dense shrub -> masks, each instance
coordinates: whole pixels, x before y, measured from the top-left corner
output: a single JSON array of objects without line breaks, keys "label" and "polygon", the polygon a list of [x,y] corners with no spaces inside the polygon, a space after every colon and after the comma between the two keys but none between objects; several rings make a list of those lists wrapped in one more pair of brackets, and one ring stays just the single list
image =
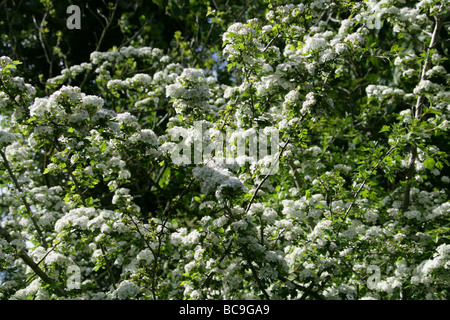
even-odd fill
[{"label": "dense shrub", "polygon": [[0,168],[2,205],[0,249],[1,299],[48,299],[59,298],[108,299],[449,299],[450,244],[449,239],[449,169],[448,165],[450,105],[448,63],[448,1],[336,1],[323,0],[288,3],[266,2],[265,14],[226,24],[220,17],[231,13],[208,8],[209,24],[224,28],[221,45],[211,44],[209,67],[203,63],[178,32],[170,50],[147,46],[138,40],[103,52],[93,51],[89,61],[64,67],[60,75],[46,79],[44,88],[21,77],[22,63],[5,56],[0,58],[1,159]]}]

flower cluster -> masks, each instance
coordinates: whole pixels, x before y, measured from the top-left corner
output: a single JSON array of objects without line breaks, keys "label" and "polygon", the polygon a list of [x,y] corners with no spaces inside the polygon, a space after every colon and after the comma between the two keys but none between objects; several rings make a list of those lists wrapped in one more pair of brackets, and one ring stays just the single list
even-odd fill
[{"label": "flower cluster", "polygon": [[174,107],[177,113],[188,112],[193,110],[208,113],[211,107],[207,104],[210,97],[209,89],[209,85],[216,80],[213,78],[206,78],[203,70],[200,69],[186,68],[176,79],[174,84],[168,85],[166,88],[166,95],[174,100]]},{"label": "flower cluster", "polygon": [[193,170],[193,177],[201,181],[201,189],[202,193],[207,194],[214,192],[216,196],[216,198],[221,199],[227,198],[226,195],[230,192],[241,192],[246,190],[246,189],[240,180],[228,169],[222,165],[218,164],[214,161],[209,161],[202,167],[198,167]]}]

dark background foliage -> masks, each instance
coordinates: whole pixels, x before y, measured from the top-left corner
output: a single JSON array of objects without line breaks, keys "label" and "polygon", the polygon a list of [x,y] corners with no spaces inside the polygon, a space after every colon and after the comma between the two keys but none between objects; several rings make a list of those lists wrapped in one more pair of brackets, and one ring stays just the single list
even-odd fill
[{"label": "dark background foliage", "polygon": [[[142,0],[138,1],[119,0],[115,1],[98,1],[5,0],[0,3],[0,33],[2,37],[0,45],[0,54],[19,60],[26,66],[24,76],[27,81],[45,86],[44,80],[60,74],[61,69],[88,61],[92,51],[104,51],[130,44],[150,46],[185,55],[185,62],[191,66],[210,67],[216,62],[212,59],[212,54],[221,48],[221,36],[229,23],[236,21],[244,21],[250,17],[260,16],[265,13],[261,1],[239,1],[235,0],[217,1]],[[67,29],[66,22],[68,17],[67,8],[71,4],[80,6],[81,12],[81,29]]]}]

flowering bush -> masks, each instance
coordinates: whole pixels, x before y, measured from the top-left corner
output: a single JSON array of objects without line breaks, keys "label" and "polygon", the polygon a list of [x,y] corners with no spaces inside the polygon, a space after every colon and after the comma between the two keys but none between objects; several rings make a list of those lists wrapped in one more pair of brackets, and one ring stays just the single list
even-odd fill
[{"label": "flowering bush", "polygon": [[[448,161],[450,104],[447,45],[449,5],[447,1],[425,0],[413,3],[391,0],[362,2],[321,0],[289,2],[267,1],[265,15],[230,24],[222,36],[224,60],[205,70],[188,61],[190,55],[141,45],[131,45],[91,54],[90,61],[68,67],[59,75],[46,80],[47,96],[20,77],[20,63],[5,56],[0,58],[0,109],[2,113],[0,137],[2,214],[0,224],[0,298],[5,299],[443,299],[449,299],[450,237],[449,165]],[[256,160],[244,154],[224,161],[216,137],[229,137],[226,130],[250,148],[252,132],[270,132],[269,139],[280,138],[268,154],[259,149]],[[208,157],[197,157],[194,140],[212,146]],[[221,81],[216,72],[228,72],[230,81]],[[211,23],[219,23],[220,12],[215,12]],[[268,165],[277,164],[277,171],[267,170]],[[181,160],[173,152],[186,151]],[[89,83],[89,94],[79,83]]]}]

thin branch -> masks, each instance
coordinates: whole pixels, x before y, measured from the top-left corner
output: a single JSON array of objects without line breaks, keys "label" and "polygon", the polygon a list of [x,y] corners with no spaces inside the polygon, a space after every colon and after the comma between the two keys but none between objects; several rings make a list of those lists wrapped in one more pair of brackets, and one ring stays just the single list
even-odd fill
[{"label": "thin branch", "polygon": [[[154,261],[156,261],[156,254],[154,250],[149,243],[144,235],[145,234],[142,234],[138,224],[136,223],[131,215],[127,215],[135,226],[138,233],[140,235],[146,246],[151,252],[154,258]],[[157,262],[155,262],[154,265],[153,271],[152,290],[152,294],[155,301],[157,299],[156,294],[156,290],[157,276],[156,272],[157,268]]]},{"label": "thin branch", "polygon": [[[225,249],[224,253],[223,254],[220,258],[216,264],[217,265],[219,266],[221,263],[223,261],[230,251],[233,243],[233,238]],[[201,287],[203,288],[207,286],[209,283],[211,279],[211,278],[215,272],[213,271],[211,271],[207,276],[203,283]]]},{"label": "thin branch", "polygon": [[46,11],[41,21],[39,26],[38,26],[35,18],[33,15],[33,22],[38,31],[38,37],[42,47],[46,60],[49,65],[49,78],[53,77],[52,76],[53,70],[53,56],[51,59],[50,57],[46,47],[47,47],[42,31],[44,28],[44,23],[47,16],[47,12]]},{"label": "thin branch", "polygon": [[[242,252],[247,263],[256,281],[259,288],[267,300],[270,300],[270,297],[267,292],[264,286],[259,277],[255,268],[252,264],[252,260],[244,246],[242,246]],[[234,220],[234,217],[232,212],[228,206],[225,207],[225,208],[230,218]],[[230,242],[229,246],[231,247],[232,242]]]},{"label": "thin branch", "polygon": [[277,33],[270,41],[263,50],[262,53],[263,51],[263,53],[267,51],[267,50],[279,36],[279,32],[277,32]]},{"label": "thin branch", "polygon": [[23,249],[19,251],[17,249],[11,242],[15,239],[9,234],[10,233],[0,226],[0,235],[8,241],[12,247],[18,251],[18,256],[34,271],[36,275],[40,277],[44,282],[48,284],[54,289],[56,294],[61,297],[66,295],[65,291],[58,286],[53,279],[48,276],[33,260]]},{"label": "thin branch", "polygon": [[[402,207],[402,213],[408,210],[410,202],[411,181],[414,175],[415,171],[415,164],[417,156],[417,147],[411,144],[409,158],[408,169],[406,178],[407,182],[404,189]],[[425,79],[426,73],[429,68],[429,56],[432,49],[436,44],[436,40],[439,28],[440,28],[439,18],[435,15],[435,24],[433,33],[431,37],[430,43],[427,50],[425,59],[424,64],[422,70],[421,77],[419,82]],[[423,111],[423,95],[419,94],[417,98],[416,103],[412,108],[411,112],[415,119],[420,119],[422,115]]]},{"label": "thin branch", "polygon": [[151,17],[142,25],[140,29],[135,32],[129,39],[121,44],[118,48],[119,49],[132,42],[144,29],[152,20],[153,18],[153,14],[152,17]]},{"label": "thin branch", "polygon": [[[99,10],[98,13],[100,15],[106,20],[106,24],[103,29],[94,51],[99,51],[100,48],[107,31],[110,27],[114,18],[117,8],[118,0],[116,0],[114,7],[114,8],[107,19]],[[80,85],[80,89],[82,89],[89,78],[92,72],[92,69],[87,72],[86,73],[84,78]]]},{"label": "thin branch", "polygon": [[14,174],[10,166],[6,156],[3,150],[0,150],[0,154],[3,160],[10,177],[13,181],[15,187],[20,194],[20,197],[34,226],[43,245],[46,250],[48,247],[44,237],[43,233],[34,217],[30,206],[17,179]]},{"label": "thin branch", "polygon": [[[385,158],[386,157],[398,146],[394,145],[382,156],[378,162],[371,170],[371,171],[364,180],[354,195],[353,200],[349,207],[348,207],[344,216],[342,220],[345,221],[345,220],[355,203],[361,191],[368,179],[373,173],[380,165]],[[342,223],[338,228],[336,234],[339,234],[339,232],[342,226]]]},{"label": "thin branch", "polygon": [[289,161],[289,166],[292,172],[293,172],[293,176],[295,184],[298,189],[301,189],[301,180],[300,175],[299,175],[297,170],[294,166],[292,162],[293,161]]},{"label": "thin branch", "polygon": [[253,195],[245,211],[246,214],[249,210],[258,192],[261,188],[264,183],[272,173],[274,169],[274,168],[278,163],[284,151],[289,143],[290,139],[288,139],[280,152],[279,157],[278,155],[277,159],[261,182],[260,182],[255,190]]},{"label": "thin branch", "polygon": [[253,275],[256,281],[266,300],[270,300],[270,297],[264,287],[262,283],[257,274],[256,270],[252,264],[252,260],[248,257],[248,255],[244,250],[244,254],[246,257],[247,262],[248,260],[248,264]]},{"label": "thin branch", "polygon": [[299,290],[309,294],[315,298],[319,300],[325,300],[325,298],[319,294],[315,292],[311,291],[311,288],[307,288],[283,276],[279,276],[279,279],[285,282],[288,282],[295,286]]},{"label": "thin branch", "polygon": [[116,289],[116,282],[110,266],[110,262],[108,258],[107,257],[107,253],[105,248],[103,244],[101,243],[100,242],[100,247],[105,260],[106,266],[108,273],[110,276],[112,283],[113,288]]}]

